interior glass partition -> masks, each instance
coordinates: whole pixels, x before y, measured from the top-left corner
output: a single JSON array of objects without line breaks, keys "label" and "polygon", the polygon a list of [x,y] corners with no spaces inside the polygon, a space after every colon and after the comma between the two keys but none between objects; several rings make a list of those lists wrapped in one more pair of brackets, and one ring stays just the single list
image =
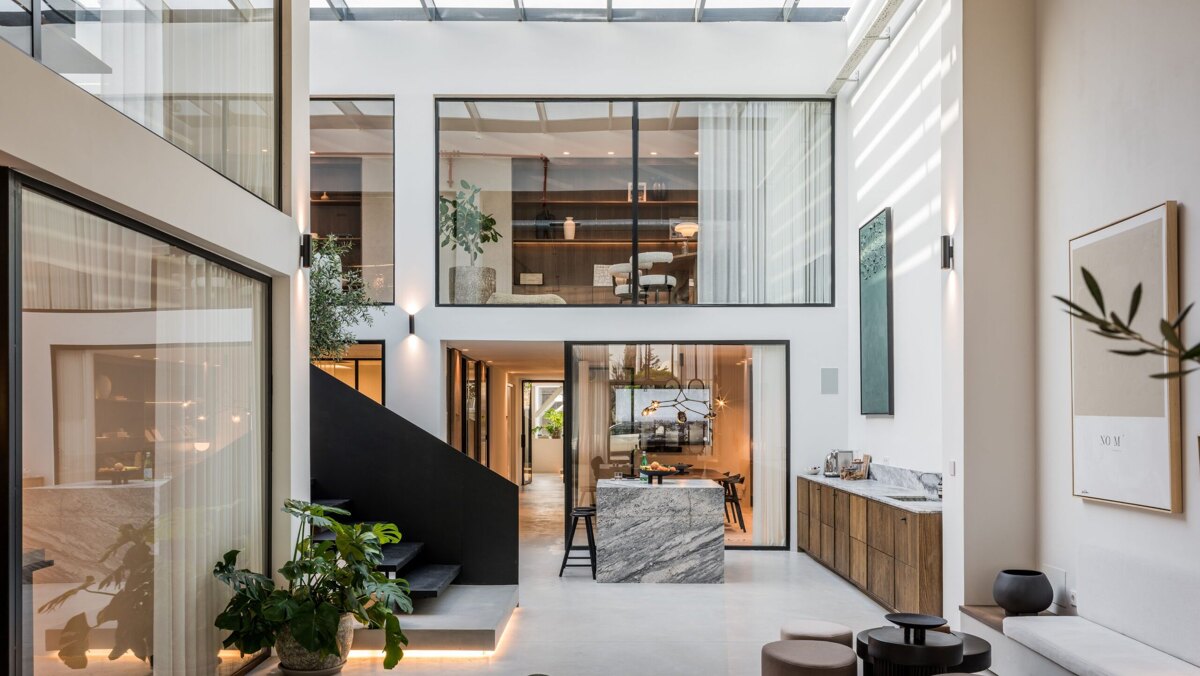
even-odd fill
[{"label": "interior glass partition", "polygon": [[[107,0],[84,2],[42,0],[37,58],[49,68],[271,204],[278,204],[279,130],[277,35],[276,6],[272,0],[228,2]],[[25,18],[10,1],[0,0],[0,36],[24,49]]]},{"label": "interior glass partition", "polygon": [[210,622],[229,600],[229,590],[211,577],[212,566],[230,549],[240,549],[239,565],[267,570],[268,290],[266,281],[170,243],[64,195],[26,188],[20,190],[21,294],[21,506],[23,673],[43,674],[72,672],[232,674],[254,658],[221,648],[221,633]]},{"label": "interior glass partition", "polygon": [[439,146],[439,304],[602,305],[831,305],[833,301],[833,103],[828,100],[636,100],[632,101],[444,100],[438,102]]},{"label": "interior glass partition", "polygon": [[788,361],[785,343],[732,344],[575,344],[571,345],[569,396],[567,404],[569,471],[567,506],[594,506],[596,480],[638,474],[643,453],[648,461],[670,466],[688,465],[682,478],[716,480],[726,486],[728,513],[725,532],[726,546],[785,547],[788,541]]},{"label": "interior glass partition", "polygon": [[33,34],[32,12],[26,5],[14,0],[0,0],[0,38],[16,47],[27,54],[32,54]]},{"label": "interior glass partition", "polygon": [[343,257],[343,267],[360,271],[368,298],[377,303],[394,304],[394,102],[389,99],[315,99],[310,104],[311,150],[311,225],[314,235],[333,237],[351,246]]}]

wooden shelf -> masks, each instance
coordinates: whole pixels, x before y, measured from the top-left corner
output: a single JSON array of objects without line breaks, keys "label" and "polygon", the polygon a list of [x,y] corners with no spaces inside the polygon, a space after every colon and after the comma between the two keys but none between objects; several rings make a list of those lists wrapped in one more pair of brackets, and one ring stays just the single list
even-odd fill
[{"label": "wooden shelf", "polygon": [[[1006,616],[1005,611],[998,606],[982,605],[960,605],[959,610],[964,614],[976,620],[994,630],[1003,634],[1003,621]],[[1054,614],[1047,611],[1043,611],[1037,615],[1042,616],[1050,616]]]},{"label": "wooden shelf", "polygon": [[[576,239],[572,240],[554,239],[529,240],[519,239],[514,239],[512,244],[564,244],[568,245],[587,244],[624,244],[632,246],[632,240],[628,239]],[[680,244],[685,243],[681,240],[657,239],[649,239],[642,237],[638,238],[639,243],[665,243],[676,242]]]}]

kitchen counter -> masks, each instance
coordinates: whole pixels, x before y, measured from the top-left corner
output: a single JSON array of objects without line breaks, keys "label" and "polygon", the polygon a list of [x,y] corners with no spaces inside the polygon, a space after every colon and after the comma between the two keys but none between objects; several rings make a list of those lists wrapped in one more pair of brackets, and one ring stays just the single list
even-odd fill
[{"label": "kitchen counter", "polygon": [[723,583],[724,576],[724,490],[720,484],[706,479],[668,479],[660,485],[645,483],[638,480],[599,479],[596,486],[597,506],[597,581],[602,582],[683,583]]},{"label": "kitchen counter", "polygon": [[[800,474],[800,478],[828,486],[856,495],[875,500],[895,508],[915,513],[942,513],[942,501],[928,499],[927,495],[916,490],[887,484],[874,480],[845,480],[838,478],[826,477],[820,474],[814,475]],[[912,496],[925,498],[924,500],[916,501],[897,500],[891,496]]]}]

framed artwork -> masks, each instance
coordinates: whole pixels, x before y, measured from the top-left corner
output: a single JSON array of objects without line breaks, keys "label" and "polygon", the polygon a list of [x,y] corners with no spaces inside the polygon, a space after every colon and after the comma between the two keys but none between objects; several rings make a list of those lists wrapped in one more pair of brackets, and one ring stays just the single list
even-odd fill
[{"label": "framed artwork", "polygon": [[860,401],[860,412],[864,415],[894,415],[892,291],[892,254],[891,209],[886,208],[859,228]]},{"label": "framed artwork", "polygon": [[[1172,513],[1182,511],[1182,460],[1180,379],[1151,379],[1152,374],[1178,370],[1178,360],[1150,355],[1130,357],[1113,354],[1114,342],[1092,332],[1087,322],[1071,319],[1071,389],[1073,444],[1073,493],[1078,497]],[[1129,310],[1124,305],[1139,282],[1143,286],[1139,309],[1131,328],[1146,336],[1158,337],[1160,319],[1178,314],[1178,233],[1175,202],[1169,202],[1070,240],[1070,300],[1092,310],[1096,306],[1080,270],[1086,267],[1121,315]]]}]

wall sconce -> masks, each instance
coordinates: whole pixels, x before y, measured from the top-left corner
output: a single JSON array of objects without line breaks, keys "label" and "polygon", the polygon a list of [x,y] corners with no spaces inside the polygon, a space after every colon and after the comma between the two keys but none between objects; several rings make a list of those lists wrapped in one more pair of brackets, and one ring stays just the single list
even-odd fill
[{"label": "wall sconce", "polygon": [[943,234],[940,239],[941,245],[941,270],[950,270],[954,268],[954,241],[951,235]]},{"label": "wall sconce", "polygon": [[312,233],[304,233],[301,235],[300,248],[300,263],[303,268],[310,268],[312,260]]},{"label": "wall sconce", "polygon": [[413,313],[408,315],[408,335],[415,335],[415,313]]}]

